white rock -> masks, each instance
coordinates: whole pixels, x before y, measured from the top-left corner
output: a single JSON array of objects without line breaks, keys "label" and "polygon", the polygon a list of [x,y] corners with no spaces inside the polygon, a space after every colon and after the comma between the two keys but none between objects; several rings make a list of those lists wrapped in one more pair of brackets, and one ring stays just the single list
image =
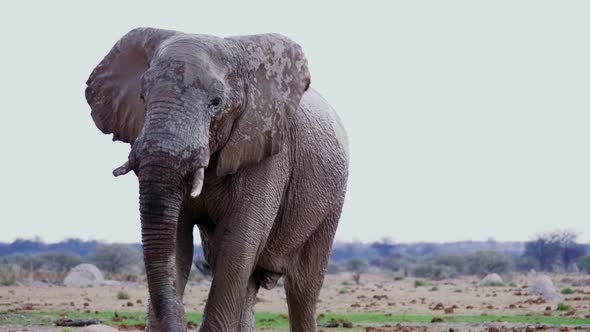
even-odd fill
[{"label": "white rock", "polygon": [[531,288],[531,293],[536,295],[540,295],[544,300],[549,301],[559,301],[563,298],[557,290],[554,285],[552,281],[547,275],[539,274],[535,279]]},{"label": "white rock", "polygon": [[485,278],[481,280],[480,285],[485,286],[499,286],[503,284],[504,283],[503,280],[498,274],[494,273],[492,274],[488,274]]},{"label": "white rock", "polygon": [[86,327],[85,327],[80,330],[82,332],[118,332],[118,329],[105,325],[91,325]]},{"label": "white rock", "polygon": [[79,264],[70,271],[64,280],[64,285],[67,286],[78,287],[89,286],[93,286],[98,285],[104,282],[103,276],[100,270],[95,266],[91,264]]}]

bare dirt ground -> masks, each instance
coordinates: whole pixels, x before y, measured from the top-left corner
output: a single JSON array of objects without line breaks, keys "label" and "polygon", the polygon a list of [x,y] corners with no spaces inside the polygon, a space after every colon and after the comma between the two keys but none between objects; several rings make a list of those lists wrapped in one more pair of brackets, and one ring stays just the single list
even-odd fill
[{"label": "bare dirt ground", "polygon": [[[581,274],[573,275],[551,275],[558,290],[568,286],[574,290],[573,294],[564,296],[563,302],[567,302],[572,308],[564,311],[557,311],[558,302],[546,302],[529,293],[529,287],[532,283],[534,276],[517,275],[504,281],[512,286],[496,287],[481,287],[478,278],[468,277],[438,281],[428,281],[426,286],[414,287],[414,277],[396,281],[392,275],[380,273],[362,274],[360,285],[355,285],[350,274],[344,273],[335,275],[327,275],[320,297],[317,313],[379,313],[397,315],[405,314],[416,315],[438,315],[442,317],[456,315],[466,316],[485,315],[493,316],[504,315],[566,316],[587,319],[590,324],[590,276]],[[23,306],[38,311],[70,311],[75,310],[88,311],[146,311],[148,293],[146,285],[141,283],[124,283],[120,285],[82,288],[71,288],[47,285],[0,287],[0,312],[12,309],[22,310]],[[256,307],[256,312],[268,312],[287,313],[287,306],[284,290],[280,285],[272,290],[260,290]],[[209,288],[209,282],[188,284],[185,296],[185,309],[189,311],[202,312]],[[462,324],[456,325],[437,325],[436,330],[489,330],[491,326]],[[121,290],[129,295],[129,299],[121,300],[117,299],[117,294]],[[0,326],[0,330],[22,330],[22,328]],[[413,327],[429,329],[428,325],[408,324]],[[61,331],[61,329],[46,328],[42,331]],[[28,327],[28,331],[37,331],[36,327]],[[375,331],[382,327],[376,324]],[[582,328],[590,331],[590,326]]]}]

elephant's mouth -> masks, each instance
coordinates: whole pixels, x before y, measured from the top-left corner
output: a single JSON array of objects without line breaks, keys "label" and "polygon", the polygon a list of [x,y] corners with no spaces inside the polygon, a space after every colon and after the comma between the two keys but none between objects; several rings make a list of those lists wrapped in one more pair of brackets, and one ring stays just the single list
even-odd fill
[{"label": "elephant's mouth", "polygon": [[[199,196],[202,190],[204,182],[204,176],[205,170],[207,166],[202,166],[201,167],[202,163],[192,163],[197,165],[190,168],[194,168],[194,171],[188,173],[192,175],[188,179],[191,184],[189,193],[192,198],[195,198]],[[121,176],[126,174],[133,170],[137,172],[138,166],[135,149],[133,147],[127,161],[120,166],[114,169],[112,173],[115,177]],[[205,165],[208,163],[204,163]]]}]

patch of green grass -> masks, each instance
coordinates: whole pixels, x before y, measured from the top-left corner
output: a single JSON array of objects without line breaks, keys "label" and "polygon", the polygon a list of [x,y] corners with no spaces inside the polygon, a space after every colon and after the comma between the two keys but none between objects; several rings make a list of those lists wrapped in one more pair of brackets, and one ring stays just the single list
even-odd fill
[{"label": "patch of green grass", "polygon": [[518,287],[516,283],[515,282],[511,282],[510,281],[509,286],[514,288],[517,287]]},{"label": "patch of green grass", "polygon": [[561,294],[568,295],[573,294],[574,292],[574,290],[568,287],[561,289]]},{"label": "patch of green grass", "polygon": [[348,286],[352,284],[350,282],[345,280],[346,281],[342,281],[341,284],[341,285],[346,286]]},{"label": "patch of green grass", "polygon": [[404,280],[404,277],[402,276],[395,276],[394,279],[396,281],[400,281]]},{"label": "patch of green grass", "polygon": [[566,311],[570,309],[572,307],[568,304],[563,302],[557,305],[557,310],[560,311]]},{"label": "patch of green grass", "polygon": [[[0,325],[25,326],[50,326],[64,314],[73,319],[89,319],[98,318],[108,325],[115,326],[122,324],[134,325],[146,322],[146,312],[124,312],[118,313],[120,321],[112,321],[116,314],[112,311],[106,311],[95,313],[87,313],[75,311],[67,312],[45,312],[27,311],[15,313],[0,312]],[[562,325],[572,325],[589,324],[589,319],[558,316],[511,316],[495,315],[483,316],[479,315],[465,316],[445,315],[443,318],[445,322],[466,323],[480,323],[492,321],[499,321],[515,323],[532,323]],[[429,323],[435,315],[392,315],[377,313],[349,313],[345,314],[325,313],[320,316],[320,323],[324,323],[334,319],[338,320],[345,319],[356,325],[383,323],[402,323],[406,322]],[[256,329],[278,331],[289,331],[288,315],[276,313],[256,313]],[[200,322],[202,317],[200,313],[189,312],[186,316],[189,321]],[[65,329],[61,332],[70,332]]]},{"label": "patch of green grass", "polygon": [[61,332],[72,332],[72,329],[68,328],[62,328]]},{"label": "patch of green grass", "polygon": [[[565,325],[588,324],[589,319],[557,316],[516,316],[494,315],[482,316],[478,315],[468,316],[455,315],[451,316],[446,315],[443,319],[447,322],[466,323],[478,323],[494,321],[499,321],[515,323],[535,323],[544,324]],[[341,314],[325,313],[320,322],[326,322],[332,319],[347,319],[355,324],[364,323],[380,323],[384,322],[399,323],[407,322],[428,323],[434,318],[439,316],[429,315],[391,315],[376,313],[361,313]]]},{"label": "patch of green grass", "polygon": [[425,280],[421,279],[416,279],[414,282],[414,286],[415,288],[420,287],[426,286],[427,284],[427,282]]},{"label": "patch of green grass", "polygon": [[128,300],[130,297],[126,292],[122,291],[118,291],[116,296],[118,300]]}]

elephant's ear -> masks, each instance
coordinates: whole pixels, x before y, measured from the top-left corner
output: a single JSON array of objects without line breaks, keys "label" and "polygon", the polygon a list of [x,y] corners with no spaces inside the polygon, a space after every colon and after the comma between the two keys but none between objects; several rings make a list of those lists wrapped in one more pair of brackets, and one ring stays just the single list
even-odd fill
[{"label": "elephant's ear", "polygon": [[244,108],[234,124],[228,141],[219,153],[216,172],[218,176],[235,173],[239,168],[256,163],[265,158],[279,153],[288,134],[289,116],[297,110],[303,94],[308,88],[310,83],[310,77],[306,59],[300,46],[286,37],[276,34],[259,35],[231,38],[230,40],[237,42],[242,51],[242,62],[246,68],[247,76],[245,84],[246,95],[244,104]]},{"label": "elephant's ear", "polygon": [[162,41],[177,33],[173,31],[145,28],[138,28],[129,32],[119,40],[101,62],[95,68],[86,82],[87,86],[85,93],[87,101],[91,108],[91,115],[97,127],[105,134],[113,134],[113,140],[118,140],[132,144],[139,134],[143,125],[145,108],[140,96],[141,77],[149,67],[151,59]]}]

